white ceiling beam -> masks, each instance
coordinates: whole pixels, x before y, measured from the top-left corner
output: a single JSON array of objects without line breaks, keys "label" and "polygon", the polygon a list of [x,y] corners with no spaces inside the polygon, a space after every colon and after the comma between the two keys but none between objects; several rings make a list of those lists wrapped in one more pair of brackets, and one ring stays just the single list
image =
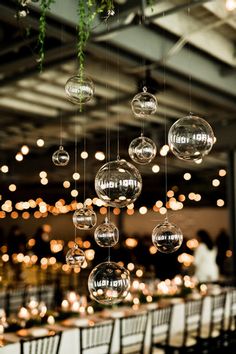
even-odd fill
[{"label": "white ceiling beam", "polygon": [[[191,16],[191,12],[188,14],[184,12],[177,12],[166,17],[164,16],[153,19],[153,23],[182,38],[196,47],[218,59],[232,66],[236,66],[235,49],[234,42],[218,32],[210,27],[218,26],[215,24],[206,25],[201,21]],[[148,7],[147,12],[147,16],[153,16],[157,13],[164,11],[174,5],[171,1],[166,1],[164,2],[153,6],[153,13]],[[218,23],[219,27],[225,21],[223,21]],[[221,19],[225,20],[229,17],[221,18]]]},{"label": "white ceiling beam", "polygon": [[216,16],[221,19],[225,19],[227,24],[228,24],[234,29],[236,29],[236,13],[235,16],[233,18],[229,18],[228,20],[229,12],[226,8],[225,4],[225,0],[216,0],[214,1],[208,2],[202,5],[202,6]]}]

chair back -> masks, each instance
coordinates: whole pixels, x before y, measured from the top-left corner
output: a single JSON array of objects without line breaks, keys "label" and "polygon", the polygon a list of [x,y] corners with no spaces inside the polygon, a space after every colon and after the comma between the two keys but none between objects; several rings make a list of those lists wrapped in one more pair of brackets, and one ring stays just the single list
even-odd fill
[{"label": "chair back", "polygon": [[38,338],[27,339],[27,340],[23,339],[21,340],[20,345],[20,354],[58,354],[59,352],[60,345],[61,341],[61,337],[62,333],[60,332],[55,333],[55,334]]},{"label": "chair back", "polygon": [[145,333],[147,321],[147,313],[141,313],[141,314],[125,317],[120,319],[120,354],[133,353],[137,354],[139,353],[143,353],[144,349],[144,343]]},{"label": "chair back", "polygon": [[226,330],[230,330],[234,329],[235,331],[236,327],[236,289],[232,289],[229,293],[230,301],[230,313],[229,317],[228,326],[226,329]]},{"label": "chair back", "polygon": [[224,317],[225,312],[226,294],[226,292],[225,292],[218,295],[211,295],[211,317],[210,326],[209,337],[212,337],[213,335],[214,330],[223,330],[224,326],[224,322],[225,316]]},{"label": "chair back", "polygon": [[174,306],[170,306],[163,308],[159,308],[151,311],[151,324],[152,328],[151,331],[152,339],[151,348],[155,346],[155,344],[160,343],[160,341],[163,345],[167,345],[169,343],[170,333],[170,325],[173,307]]},{"label": "chair back", "polygon": [[202,308],[203,302],[202,297],[201,299],[195,300],[190,300],[186,301],[184,306],[185,320],[184,328],[183,343],[183,347],[184,345],[185,347],[188,336],[193,334],[197,336],[201,335],[200,334],[200,328],[202,312]]},{"label": "chair back", "polygon": [[110,354],[113,334],[114,328],[114,321],[109,321],[99,324],[95,324],[94,326],[80,327],[80,354],[92,354],[96,352],[96,354]]}]

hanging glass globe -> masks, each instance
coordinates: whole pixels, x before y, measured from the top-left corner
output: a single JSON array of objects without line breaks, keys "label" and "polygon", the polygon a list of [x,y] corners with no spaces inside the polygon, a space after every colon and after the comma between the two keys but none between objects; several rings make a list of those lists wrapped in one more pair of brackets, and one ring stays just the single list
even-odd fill
[{"label": "hanging glass globe", "polygon": [[52,162],[53,160],[54,165],[59,166],[66,166],[68,163],[70,159],[69,153],[66,150],[65,151],[63,146],[59,146],[59,149],[53,153],[52,158]]},{"label": "hanging glass globe", "polygon": [[126,206],[130,204],[136,200],[140,194],[142,189],[142,178],[137,168],[130,163],[123,159],[109,162],[103,165],[99,170],[96,175],[95,180],[95,189],[97,194],[100,199],[110,206],[121,208]]},{"label": "hanging glass globe", "polygon": [[155,158],[157,150],[155,143],[149,138],[145,137],[142,134],[141,136],[131,141],[128,151],[130,158],[136,163],[144,165],[149,163]]},{"label": "hanging glass globe", "polygon": [[131,103],[131,107],[133,112],[136,117],[141,118],[145,118],[156,113],[158,104],[157,101],[156,97],[152,94],[147,92],[147,87],[143,87],[143,92],[139,93],[135,95]]},{"label": "hanging glass globe", "polygon": [[98,302],[102,304],[109,305],[115,304],[121,302],[128,294],[130,286],[130,276],[129,271],[122,267],[117,264],[118,263],[108,261],[100,264],[95,267],[92,271],[89,276],[88,283],[88,287],[90,294],[91,298]]},{"label": "hanging glass globe", "polygon": [[116,245],[119,239],[119,231],[118,229],[113,223],[109,222],[107,218],[106,218],[104,223],[98,226],[95,231],[94,233],[94,237],[97,244],[101,247],[112,247]]},{"label": "hanging glass globe", "polygon": [[78,209],[74,212],[73,217],[73,222],[76,228],[80,229],[81,230],[87,230],[91,229],[96,225],[97,219],[96,213],[91,209],[84,207],[79,209]]},{"label": "hanging glass globe", "polygon": [[82,76],[84,77],[78,76],[77,75],[72,77],[66,82],[65,89],[66,95],[69,101],[76,104],[82,104],[86,103],[91,100],[94,94],[94,85],[92,80],[88,77]]},{"label": "hanging glass globe", "polygon": [[79,248],[78,244],[76,244],[70,249],[69,250],[66,255],[66,262],[69,266],[73,268],[77,267],[81,267],[83,264],[85,260],[85,255],[83,251]]},{"label": "hanging glass globe", "polygon": [[181,118],[174,123],[171,127],[168,134],[168,140],[170,148],[174,154],[180,159],[185,160],[199,160],[210,152],[214,143],[214,134],[212,129],[208,122],[201,118],[193,115],[190,113],[188,116]]},{"label": "hanging glass globe", "polygon": [[183,240],[183,235],[179,227],[174,224],[170,223],[167,219],[162,223],[158,224],[153,230],[152,235],[152,241],[154,245],[158,250],[159,251],[163,253],[170,253],[174,252],[178,250],[182,244]]}]

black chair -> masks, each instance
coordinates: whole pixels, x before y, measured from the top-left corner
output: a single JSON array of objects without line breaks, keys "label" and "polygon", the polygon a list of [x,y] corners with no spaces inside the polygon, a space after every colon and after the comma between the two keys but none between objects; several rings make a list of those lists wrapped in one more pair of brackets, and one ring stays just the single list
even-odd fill
[{"label": "black chair", "polygon": [[110,322],[105,322],[100,324],[96,324],[93,326],[81,327],[80,330],[80,354],[84,354],[87,352],[91,353],[95,353],[97,348],[98,350],[99,348],[99,353],[102,352],[105,354],[110,354],[113,334],[114,328],[114,321],[108,321]]},{"label": "black chair", "polygon": [[143,314],[134,315],[126,317],[120,319],[120,354],[132,353],[136,354],[140,353],[141,354],[144,352],[144,343],[145,333],[147,322],[147,313],[141,313]]},{"label": "black chair", "polygon": [[155,353],[154,347],[161,348],[167,353],[199,353],[198,348],[198,342],[196,338],[200,331],[200,326],[202,311],[202,299],[198,300],[186,301],[184,305],[184,329],[181,333],[170,336],[170,326],[172,314],[173,306],[167,308],[154,310],[152,313],[152,349],[151,353]]},{"label": "black chair", "polygon": [[62,332],[58,332],[51,335],[37,338],[26,339],[22,339],[20,343],[20,354],[58,354],[60,346]]}]

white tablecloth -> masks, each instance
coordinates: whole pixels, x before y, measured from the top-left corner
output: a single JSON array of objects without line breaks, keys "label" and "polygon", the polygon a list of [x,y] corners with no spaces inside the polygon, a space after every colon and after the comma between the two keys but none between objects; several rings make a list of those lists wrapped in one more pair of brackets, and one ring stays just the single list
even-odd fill
[{"label": "white tablecloth", "polygon": [[[79,328],[70,328],[64,330],[62,336],[61,344],[59,354],[79,354]],[[182,331],[184,327],[184,303],[174,304],[173,311],[174,311],[171,325],[171,335],[175,334]],[[114,334],[113,334],[111,354],[115,354],[119,353],[119,319],[116,319],[115,322]],[[13,344],[9,344],[2,348],[0,348],[0,354],[20,354],[20,346],[19,342]],[[206,297],[204,301],[203,316],[202,320],[204,325],[210,322],[210,297]],[[151,319],[149,314],[145,337],[145,354],[149,352],[151,337]],[[227,297],[226,308],[226,317],[230,316],[229,315],[229,297]],[[95,354],[100,354],[97,350]]]}]

